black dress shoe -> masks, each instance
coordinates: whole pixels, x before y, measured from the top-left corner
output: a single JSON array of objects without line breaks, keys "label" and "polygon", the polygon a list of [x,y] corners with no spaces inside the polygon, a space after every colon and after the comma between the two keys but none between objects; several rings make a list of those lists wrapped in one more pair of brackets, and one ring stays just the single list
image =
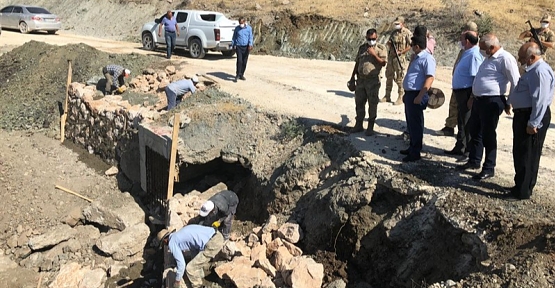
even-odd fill
[{"label": "black dress shoe", "polygon": [[495,175],[495,173],[493,172],[486,171],[482,171],[478,174],[473,176],[472,179],[475,180],[483,180],[494,177]]},{"label": "black dress shoe", "polygon": [[455,128],[445,127],[444,128],[436,132],[437,135],[444,136],[455,136],[454,129]]},{"label": "black dress shoe", "polygon": [[453,149],[454,150],[446,150],[443,152],[447,155],[461,156],[464,155],[464,151],[463,153],[462,151]]},{"label": "black dress shoe", "polygon": [[407,156],[403,158],[402,161],[405,162],[411,162],[420,160],[422,158],[419,156],[416,157],[412,156]]},{"label": "black dress shoe", "polygon": [[400,154],[405,155],[409,155],[409,149],[403,149],[405,150],[400,150]]},{"label": "black dress shoe", "polygon": [[479,169],[480,168],[480,164],[469,162],[466,163],[462,165],[456,166],[456,169],[461,170],[475,169]]}]

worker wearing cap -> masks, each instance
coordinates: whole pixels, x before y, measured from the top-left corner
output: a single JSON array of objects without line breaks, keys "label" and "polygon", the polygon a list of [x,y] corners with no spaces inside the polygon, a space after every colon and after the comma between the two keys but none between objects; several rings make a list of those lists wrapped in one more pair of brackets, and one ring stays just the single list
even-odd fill
[{"label": "worker wearing cap", "polygon": [[[394,22],[395,29],[392,33],[390,39],[387,44],[389,49],[385,75],[386,75],[386,94],[379,102],[391,102],[391,94],[393,85],[393,81],[395,81],[398,87],[398,97],[394,104],[395,105],[399,105],[403,103],[403,96],[404,92],[402,83],[405,75],[404,69],[407,68],[407,64],[406,53],[410,51],[411,47],[410,45],[412,34],[404,25],[405,20],[404,17],[398,16]],[[393,41],[396,49],[395,50],[391,44],[391,40]],[[397,58],[396,53],[399,56],[400,62]]]},{"label": "worker wearing cap", "polygon": [[118,91],[122,92],[119,86],[124,87],[125,82],[125,78],[129,76],[131,72],[130,70],[118,65],[112,64],[103,67],[102,72],[106,79],[106,84],[104,93],[105,95],[112,94],[112,86],[119,90]]},{"label": "worker wearing cap", "polygon": [[[190,224],[173,233],[165,229],[159,232],[157,236],[158,242],[160,246],[167,245],[177,264],[177,269],[174,287],[180,287],[185,271],[190,283],[193,288],[202,287],[204,275],[204,268],[220,251],[224,244],[224,240],[222,234],[214,228],[195,224]],[[193,259],[187,264],[184,257],[183,252],[188,252],[192,255]]]},{"label": "worker wearing cap", "polygon": [[195,76],[190,79],[184,79],[173,82],[169,84],[165,87],[165,92],[167,99],[167,110],[170,110],[176,106],[181,102],[183,96],[188,92],[195,93],[196,89],[195,85],[199,82],[198,78]]},{"label": "worker wearing cap", "polygon": [[[541,27],[536,29],[535,29],[538,36],[544,48],[554,48],[555,40],[555,32],[549,29],[551,19],[551,15],[546,14],[541,18],[540,23]],[[530,30],[526,30],[519,35],[519,39],[529,38],[528,42],[529,41],[535,41]]]},{"label": "worker wearing cap", "polygon": [[[448,116],[446,119],[444,128],[436,132],[437,135],[444,136],[455,136],[455,128],[458,124],[458,107],[456,98],[452,92],[449,104]],[[468,31],[470,31],[478,33],[478,28],[476,23],[472,21],[468,21],[462,28],[462,33],[461,35]],[[466,51],[459,39],[459,47],[460,49],[453,67],[452,73],[454,75],[455,69],[461,58],[464,52]]]},{"label": "worker wearing cap", "polygon": [[224,190],[209,198],[202,206],[199,212],[199,215],[204,218],[201,223],[203,225],[216,227],[221,231],[225,240],[229,239],[229,237],[231,230],[232,221],[235,215],[239,200],[237,194],[229,190]]}]

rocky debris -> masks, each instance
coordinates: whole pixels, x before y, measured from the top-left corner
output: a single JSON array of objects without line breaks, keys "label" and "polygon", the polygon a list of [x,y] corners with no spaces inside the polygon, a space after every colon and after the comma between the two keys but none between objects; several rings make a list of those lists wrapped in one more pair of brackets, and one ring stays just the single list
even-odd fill
[{"label": "rocky debris", "polygon": [[[167,105],[164,90],[166,86],[172,82],[185,79],[191,79],[194,75],[186,73],[184,70],[177,70],[175,66],[166,66],[164,70],[158,70],[150,69],[144,71],[143,75],[139,75],[131,80],[129,83],[130,87],[136,91],[142,93],[156,94],[161,102],[165,105]],[[208,86],[213,86],[217,83],[209,80],[205,81],[199,77],[200,82],[196,86],[202,91]]]},{"label": "rocky debris", "polygon": [[110,266],[107,272],[109,277],[113,277],[119,275],[122,270],[127,269],[128,269],[128,266],[122,264],[116,263]]},{"label": "rocky debris", "polygon": [[295,223],[285,223],[278,229],[278,233],[280,237],[294,244],[295,243],[299,242],[302,238],[302,232],[299,225]]},{"label": "rocky debris", "polygon": [[347,285],[346,284],[343,279],[340,279],[333,281],[327,284],[324,288],[346,288]]},{"label": "rocky debris", "polygon": [[145,223],[141,223],[134,226],[126,228],[125,230],[101,237],[96,243],[96,247],[108,255],[110,255],[116,260],[123,260],[127,257],[135,255],[144,249],[147,242],[147,239],[150,233],[149,227]]},{"label": "rocky debris", "polygon": [[306,257],[302,257],[300,262],[292,269],[291,276],[291,285],[293,288],[310,287],[321,287],[324,275],[324,268],[322,264],[317,263],[311,258]]},{"label": "rocky debris", "polygon": [[73,262],[62,266],[56,277],[53,282],[48,286],[51,288],[72,288],[79,287],[79,285],[83,279],[85,275],[86,271],[82,269],[81,265],[75,262]]},{"label": "rocky debris", "polygon": [[112,167],[107,170],[106,170],[104,174],[107,176],[112,176],[117,175],[119,171],[117,167],[113,166]]},{"label": "rocky debris", "polygon": [[72,227],[74,227],[83,220],[83,211],[82,207],[73,207],[69,212],[62,220],[62,223],[66,224]]},{"label": "rocky debris", "polygon": [[6,271],[10,269],[13,269],[18,267],[17,263],[13,261],[8,257],[10,256],[0,255],[0,272],[2,272]]},{"label": "rocky debris", "polygon": [[38,250],[51,247],[61,242],[66,241],[70,239],[76,235],[76,231],[71,227],[67,225],[63,224],[53,228],[46,233],[38,236],[33,237],[30,239],[28,244],[31,249],[35,251]]},{"label": "rocky debris", "polygon": [[83,214],[86,221],[91,222],[114,229],[122,231],[127,228],[134,226],[139,223],[144,223],[145,219],[145,213],[129,193],[125,192],[117,195],[107,195],[94,201],[84,209]]},{"label": "rocky debris", "polygon": [[103,285],[106,279],[106,273],[103,269],[97,268],[97,269],[86,271],[82,279],[79,284],[79,288],[97,288],[104,287]]}]

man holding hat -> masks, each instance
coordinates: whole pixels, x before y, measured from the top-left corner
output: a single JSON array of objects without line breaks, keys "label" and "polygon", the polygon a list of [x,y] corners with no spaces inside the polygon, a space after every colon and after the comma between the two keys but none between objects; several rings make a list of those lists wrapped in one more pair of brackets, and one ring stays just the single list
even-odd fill
[{"label": "man holding hat", "polygon": [[[204,269],[208,264],[220,251],[224,244],[224,240],[222,234],[214,228],[195,224],[185,226],[176,232],[171,232],[166,229],[164,229],[158,233],[157,238],[160,246],[167,245],[177,264],[177,270],[174,287],[180,287],[185,271],[193,288],[203,287]],[[188,251],[194,257],[187,265],[183,253]]]},{"label": "man holding hat", "polygon": [[[445,126],[441,130],[437,131],[437,135],[444,136],[455,136],[454,130],[457,125],[458,120],[457,105],[457,101],[455,96],[452,93],[449,104],[449,109],[448,116],[445,121]],[[463,27],[462,32],[463,33],[467,31],[472,31],[478,33],[478,28],[476,23],[472,21],[468,21]],[[453,74],[456,67],[461,57],[465,50],[463,46],[462,48],[459,38],[459,46],[460,50],[457,57],[453,67]]]},{"label": "man holding hat", "polygon": [[[555,42],[555,32],[549,29],[551,19],[551,15],[545,14],[540,21],[541,28],[535,29],[538,36],[544,48],[554,48]],[[526,30],[519,35],[519,39],[529,38],[528,42],[529,41],[535,41],[530,30]]]},{"label": "man holding hat", "polygon": [[180,103],[183,96],[188,92],[195,93],[196,89],[195,85],[199,82],[198,77],[194,76],[190,79],[184,79],[173,82],[169,84],[165,87],[165,92],[167,99],[168,107],[167,105],[167,110],[170,110],[176,106]]},{"label": "man holding hat", "polygon": [[129,76],[131,72],[130,70],[118,65],[111,64],[103,67],[102,72],[106,80],[106,84],[105,88],[104,95],[108,95],[112,94],[112,87],[114,87],[120,92],[125,91],[119,88],[124,86],[125,82],[125,78]]},{"label": "man holding hat", "polygon": [[454,70],[452,81],[452,89],[454,98],[457,100],[458,116],[458,127],[457,140],[455,146],[452,150],[445,151],[445,154],[459,156],[468,156],[468,151],[470,140],[470,132],[467,125],[470,115],[470,110],[468,106],[468,102],[472,93],[472,84],[480,66],[485,59],[481,54],[478,45],[478,36],[476,32],[472,31],[465,31],[461,36],[460,41],[461,45],[465,50]]},{"label": "man holding hat", "polygon": [[403,87],[405,91],[404,97],[406,121],[410,137],[410,145],[408,149],[399,151],[402,154],[407,156],[402,159],[404,163],[420,160],[423,140],[424,117],[423,112],[427,105],[429,97],[428,92],[431,87],[434,80],[436,66],[436,62],[433,56],[426,50],[427,42],[426,34],[428,30],[423,26],[417,26],[414,33],[411,44],[413,50],[416,55],[409,65],[406,76],[403,82]]},{"label": "man holding hat", "polygon": [[[398,97],[394,104],[395,105],[399,105],[403,103],[403,80],[405,75],[404,70],[407,65],[406,53],[412,48],[410,46],[412,34],[404,25],[405,19],[399,15],[393,23],[395,28],[391,35],[390,40],[387,44],[389,49],[386,70],[386,94],[379,102],[391,102],[391,95],[394,79],[398,87]],[[393,40],[394,47],[392,44]]]},{"label": "man holding hat", "polygon": [[202,206],[199,212],[199,215],[204,218],[201,223],[202,225],[214,227],[221,231],[225,240],[228,240],[230,235],[233,218],[234,218],[239,201],[237,194],[229,190],[224,190],[211,197]]}]

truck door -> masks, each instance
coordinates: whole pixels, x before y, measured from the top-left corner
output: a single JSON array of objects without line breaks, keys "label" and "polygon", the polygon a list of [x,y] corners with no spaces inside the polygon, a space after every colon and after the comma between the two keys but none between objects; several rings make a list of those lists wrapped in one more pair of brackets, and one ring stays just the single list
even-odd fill
[{"label": "truck door", "polygon": [[188,17],[188,13],[186,12],[178,12],[177,17],[176,15],[176,20],[178,27],[180,35],[177,37],[176,42],[176,46],[180,46],[183,47],[187,46],[186,40],[188,37],[187,38],[188,30],[188,21],[187,23]]}]

